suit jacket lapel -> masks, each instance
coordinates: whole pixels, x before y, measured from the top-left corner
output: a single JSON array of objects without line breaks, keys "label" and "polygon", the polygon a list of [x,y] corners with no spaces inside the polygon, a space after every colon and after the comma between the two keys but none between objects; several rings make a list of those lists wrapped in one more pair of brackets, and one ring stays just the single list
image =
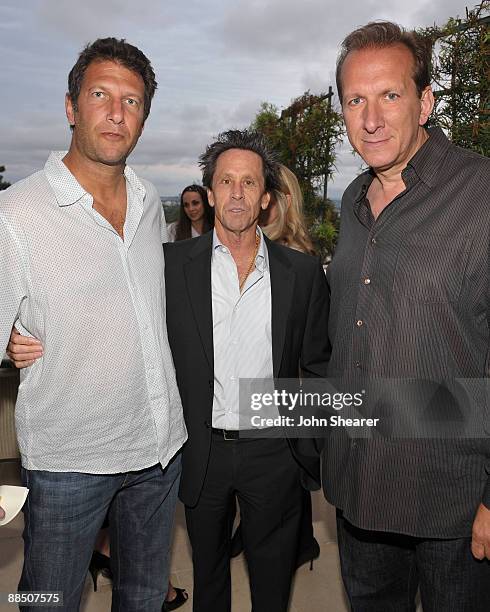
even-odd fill
[{"label": "suit jacket lapel", "polygon": [[184,273],[189,299],[206,357],[213,372],[214,368],[213,329],[211,287],[211,257],[213,232],[211,231],[196,240],[195,246],[188,255],[189,259],[184,265]]},{"label": "suit jacket lapel", "polygon": [[282,359],[287,322],[291,306],[291,300],[293,295],[295,278],[291,265],[278,246],[266,238],[266,243],[268,250],[271,285],[272,321],[272,337],[273,369],[274,377],[279,377],[279,372]]}]

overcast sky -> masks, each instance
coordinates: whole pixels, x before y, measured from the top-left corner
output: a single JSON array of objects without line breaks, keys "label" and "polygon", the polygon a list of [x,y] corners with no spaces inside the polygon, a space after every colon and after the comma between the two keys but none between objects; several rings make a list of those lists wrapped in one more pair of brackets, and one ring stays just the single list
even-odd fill
[{"label": "overcast sky", "polygon": [[[12,183],[42,167],[50,150],[68,149],[70,134],[64,112],[64,98],[67,75],[83,46],[97,38],[108,36],[123,37],[143,50],[153,64],[159,85],[144,132],[129,161],[139,174],[155,183],[161,195],[177,195],[185,185],[201,179],[196,161],[205,146],[221,130],[248,126],[264,100],[283,108],[306,90],[318,93],[334,85],[335,61],[339,44],[348,32],[372,20],[389,19],[408,27],[420,27],[444,23],[451,16],[464,16],[466,3],[461,0],[393,0],[382,2],[378,0],[170,0],[0,0],[0,61],[1,65],[0,164],[7,167],[4,178]],[[336,177],[329,193],[336,198],[359,170],[359,161],[345,145],[339,152]]]}]

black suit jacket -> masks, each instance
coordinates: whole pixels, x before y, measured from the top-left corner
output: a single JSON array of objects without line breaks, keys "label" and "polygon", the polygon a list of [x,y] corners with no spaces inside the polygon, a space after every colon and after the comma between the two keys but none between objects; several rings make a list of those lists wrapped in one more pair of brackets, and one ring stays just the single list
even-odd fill
[{"label": "black suit jacket", "polygon": [[[212,231],[198,238],[164,244],[167,318],[168,336],[173,355],[189,438],[183,450],[180,498],[186,505],[193,506],[197,503],[205,477],[210,450],[213,395],[214,385],[213,332],[211,282]],[[325,276],[319,261],[315,258],[266,240],[269,259],[271,286],[273,371],[275,378],[297,378],[300,366],[303,376],[325,376],[328,353],[327,327],[328,309],[328,291]],[[319,461],[312,456],[300,454],[294,441],[289,441],[295,456],[310,476],[319,481]]]}]

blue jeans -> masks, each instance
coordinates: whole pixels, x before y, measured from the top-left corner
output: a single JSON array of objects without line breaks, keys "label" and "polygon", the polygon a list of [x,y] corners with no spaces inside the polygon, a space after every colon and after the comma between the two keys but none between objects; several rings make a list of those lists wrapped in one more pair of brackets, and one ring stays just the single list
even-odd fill
[{"label": "blue jeans", "polygon": [[[24,509],[24,565],[18,591],[63,591],[63,607],[42,608],[54,612],[73,612],[78,610],[81,596],[96,536],[108,512],[110,528],[111,566],[113,574],[112,611],[129,612],[160,612],[167,592],[169,549],[180,475],[180,454],[163,470],[159,464],[140,471],[105,475],[22,470],[23,483],[30,491]],[[36,612],[37,608],[26,606],[20,610]]]},{"label": "blue jeans", "polygon": [[353,612],[415,612],[415,596],[419,587],[424,612],[488,612],[490,604],[490,562],[477,560],[471,555],[470,538],[448,539],[424,539],[392,533],[363,530],[352,525],[337,511],[337,528],[342,577]]}]

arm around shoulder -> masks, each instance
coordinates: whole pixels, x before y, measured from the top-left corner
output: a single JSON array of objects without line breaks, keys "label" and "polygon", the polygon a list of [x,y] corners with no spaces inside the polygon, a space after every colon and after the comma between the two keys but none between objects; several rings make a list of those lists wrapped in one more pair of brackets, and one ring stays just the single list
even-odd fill
[{"label": "arm around shoulder", "polygon": [[0,212],[0,260],[2,264],[2,273],[0,277],[0,353],[6,348],[12,327],[18,315],[22,301],[27,295],[27,280],[24,260],[22,255],[20,241]]}]

